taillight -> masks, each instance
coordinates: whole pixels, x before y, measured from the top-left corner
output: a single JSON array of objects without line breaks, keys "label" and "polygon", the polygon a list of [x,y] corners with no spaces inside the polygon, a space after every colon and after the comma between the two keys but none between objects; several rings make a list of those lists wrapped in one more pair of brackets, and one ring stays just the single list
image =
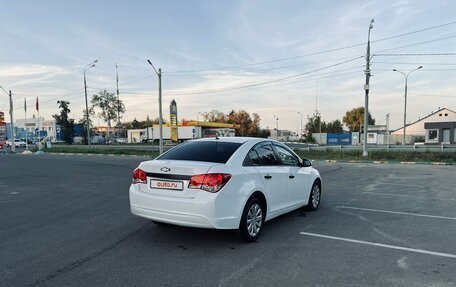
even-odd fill
[{"label": "taillight", "polygon": [[132,180],[133,184],[138,183],[147,183],[147,176],[146,172],[138,168],[136,168],[133,173],[133,177]]},{"label": "taillight", "polygon": [[214,193],[219,191],[228,181],[231,177],[231,175],[229,174],[215,173],[211,173],[207,174],[201,174],[192,176],[189,183],[188,187],[194,189],[201,189],[209,192],[213,192]]}]

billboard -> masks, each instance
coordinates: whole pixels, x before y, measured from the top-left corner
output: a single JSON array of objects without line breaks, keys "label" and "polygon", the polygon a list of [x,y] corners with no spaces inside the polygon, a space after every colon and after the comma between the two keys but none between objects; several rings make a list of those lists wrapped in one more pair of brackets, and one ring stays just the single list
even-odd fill
[{"label": "billboard", "polygon": [[177,109],[177,105],[175,100],[173,99],[170,104],[170,137],[171,141],[176,142],[178,142],[178,126]]},{"label": "billboard", "polygon": [[0,142],[2,142],[6,140],[6,125],[4,116],[4,112],[1,112],[0,110]]}]

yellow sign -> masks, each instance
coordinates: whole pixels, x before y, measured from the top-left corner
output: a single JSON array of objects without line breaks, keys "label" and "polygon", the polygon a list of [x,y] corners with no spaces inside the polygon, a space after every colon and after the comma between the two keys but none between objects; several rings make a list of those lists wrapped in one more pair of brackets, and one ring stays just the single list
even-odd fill
[{"label": "yellow sign", "polygon": [[177,105],[175,100],[172,100],[170,104],[170,137],[171,141],[176,142],[178,142],[178,124],[177,109]]}]

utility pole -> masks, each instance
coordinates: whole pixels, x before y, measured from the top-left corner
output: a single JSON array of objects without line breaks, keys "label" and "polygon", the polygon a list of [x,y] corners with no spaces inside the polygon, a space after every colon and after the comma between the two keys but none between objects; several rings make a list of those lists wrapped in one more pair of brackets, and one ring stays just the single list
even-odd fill
[{"label": "utility pole", "polygon": [[117,130],[116,137],[119,137],[120,121],[120,103],[119,90],[118,81],[119,83],[118,72],[118,66],[116,62],[116,84],[117,102],[118,109],[117,112]]},{"label": "utility pole", "polygon": [[402,145],[405,145],[406,143],[406,119],[407,101],[408,82],[408,76],[413,72],[422,68],[424,67],[422,66],[417,67],[419,68],[414,69],[407,73],[407,74],[403,72],[396,69],[393,69],[393,71],[398,72],[404,75],[405,79],[405,86],[404,95],[405,99],[404,110],[404,119],[403,136]]},{"label": "utility pole", "polygon": [[315,97],[316,103],[316,107],[315,111],[317,116],[318,116],[319,122],[319,142],[320,146],[322,144],[322,140],[321,121],[321,115],[319,111],[318,110],[318,78],[316,81],[316,95],[315,93],[316,99]]},{"label": "utility pole", "polygon": [[279,135],[278,122],[279,118],[275,115],[272,116],[275,118],[276,118],[276,140],[279,141]]},{"label": "utility pole", "polygon": [[369,93],[369,84],[371,75],[370,66],[370,62],[371,58],[370,53],[370,34],[371,30],[373,27],[374,19],[371,19],[368,32],[367,52],[366,55],[366,68],[365,72],[366,78],[364,87],[365,93],[365,97],[364,118],[364,130],[363,151],[363,157],[367,157],[368,156],[367,145],[367,135],[368,119],[369,109],[368,111]]},{"label": "utility pole", "polygon": [[87,92],[86,75],[86,71],[91,68],[94,67],[97,60],[94,61],[84,67],[84,82],[85,96],[86,114],[86,124],[87,134],[88,148],[92,147],[91,146],[90,139],[90,131],[89,112],[88,105]]},{"label": "utility pole", "polygon": [[13,117],[13,106],[12,93],[10,89],[9,91],[10,111],[11,130],[11,140],[10,138],[11,144],[11,152],[14,153],[15,153],[15,135]]},{"label": "utility pole", "polygon": [[298,113],[300,116],[300,141],[302,141],[303,129],[303,116],[301,112],[298,112]]},{"label": "utility pole", "polygon": [[156,73],[158,77],[159,93],[159,137],[160,135],[159,142],[159,153],[162,154],[163,152],[163,131],[162,112],[162,72],[160,67],[157,72],[154,66],[150,60],[146,60],[152,67]]},{"label": "utility pole", "polygon": [[386,120],[387,132],[387,150],[389,150],[390,135],[389,126],[389,122],[390,116],[389,112],[386,116]]}]

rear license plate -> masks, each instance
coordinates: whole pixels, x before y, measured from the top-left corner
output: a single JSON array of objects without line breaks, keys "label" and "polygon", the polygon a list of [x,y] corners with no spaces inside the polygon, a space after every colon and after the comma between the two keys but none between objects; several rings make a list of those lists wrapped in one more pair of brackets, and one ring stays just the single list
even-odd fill
[{"label": "rear license plate", "polygon": [[183,182],[181,181],[177,181],[157,180],[152,180],[154,179],[150,180],[150,187],[156,189],[178,190],[183,190]]}]

